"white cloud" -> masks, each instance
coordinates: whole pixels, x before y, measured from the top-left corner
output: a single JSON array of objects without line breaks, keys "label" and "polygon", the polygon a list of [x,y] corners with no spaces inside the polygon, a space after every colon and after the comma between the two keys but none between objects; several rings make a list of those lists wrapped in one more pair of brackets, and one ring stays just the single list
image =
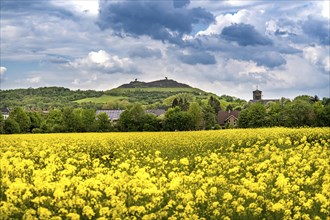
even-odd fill
[{"label": "white cloud", "polygon": [[238,6],[240,7],[250,5],[256,2],[253,1],[245,0],[242,1],[242,0],[241,1],[237,0],[226,0],[228,1],[224,1],[224,5],[233,6]]},{"label": "white cloud", "polygon": [[330,17],[330,4],[329,0],[323,0],[322,6],[323,6],[322,12],[322,16],[323,16],[329,19]]},{"label": "white cloud", "polygon": [[26,79],[27,82],[33,84],[37,84],[41,82],[41,77],[39,76],[34,76],[36,77],[31,77]]},{"label": "white cloud", "polygon": [[7,24],[4,22],[2,22],[2,26],[0,32],[3,37],[8,38],[18,38],[23,36],[24,35],[24,31],[18,27],[15,26],[11,24]]},{"label": "white cloud", "polygon": [[[2,11],[1,30],[1,53],[2,65],[15,72],[4,84],[8,89],[35,85],[49,85],[62,86],[78,89],[110,89],[137,78],[144,81],[157,80],[165,76],[220,95],[225,94],[250,99],[252,91],[258,83],[267,98],[284,96],[293,97],[322,85],[328,75],[323,73],[330,70],[329,46],[318,46],[302,30],[302,25],[310,15],[323,19],[329,17],[329,1],[263,1],[237,0],[216,1],[212,0],[190,1],[188,8],[204,7],[215,16],[216,21],[205,30],[195,35],[207,35],[202,37],[185,35],[187,46],[180,47],[156,40],[144,35],[137,38],[133,36],[114,36],[111,30],[101,30],[96,24],[99,4],[97,0],[69,0],[65,1],[49,0],[55,5],[54,10],[44,11],[24,9],[7,11]],[[235,44],[231,44],[217,36],[207,36],[214,33],[219,35],[223,28],[233,23],[244,23],[253,25],[260,34],[265,34],[274,42],[273,46],[265,47],[242,47]],[[210,53],[215,56],[217,64],[211,65],[187,65],[178,60],[176,54],[189,49],[194,46],[194,51]],[[130,56],[130,50],[137,47],[157,49],[161,51],[162,57],[152,56],[148,57]],[[279,57],[283,56],[288,62],[270,69],[263,66],[265,62],[259,60],[269,54],[271,59],[275,51]],[[72,62],[66,63],[54,62],[50,68],[47,62],[40,67],[40,61],[50,56],[57,57],[64,57]],[[284,56],[280,45],[291,46],[304,52],[292,52],[292,56]],[[34,68],[29,64],[28,71],[23,62],[27,61],[33,61]],[[328,95],[328,89],[325,93],[320,90],[319,96]],[[99,50],[102,48],[111,48],[111,51]],[[260,62],[256,64],[256,54],[261,55],[257,57]],[[197,27],[204,30],[204,24]],[[5,72],[1,66],[1,76]],[[292,94],[284,93],[291,89]]]},{"label": "white cloud", "polygon": [[71,62],[69,62],[68,66],[78,69],[84,70],[89,69],[93,69],[98,70],[105,73],[124,72],[129,72],[133,70],[134,69],[131,60],[128,58],[121,58],[116,55],[112,55],[103,50],[99,50],[98,52],[93,51],[88,54],[87,57],[77,59]]},{"label": "white cloud", "polygon": [[4,75],[7,70],[7,68],[2,66],[0,68],[0,75]]},{"label": "white cloud", "polygon": [[234,23],[242,23],[240,22],[248,23],[251,12],[247,10],[243,9],[234,14],[230,14],[218,15],[216,18],[216,22],[215,24],[211,24],[206,30],[198,32],[196,35],[206,35],[217,34],[221,33],[222,29],[227,26],[229,26]]},{"label": "white cloud", "polygon": [[329,73],[327,74],[330,74],[330,56],[328,56],[324,58],[322,62],[322,63],[324,66],[325,71]]},{"label": "white cloud", "polygon": [[[329,86],[327,76],[316,66],[309,62],[305,62],[305,59],[302,57],[291,55],[286,55],[287,64],[285,69],[274,70],[269,72],[271,74],[277,79],[275,82],[268,82],[267,86],[271,89],[283,90],[287,90],[294,89],[298,91],[305,91],[305,88],[309,88],[310,92],[323,89]],[[317,92],[314,93],[317,94]]]},{"label": "white cloud", "polygon": [[90,76],[89,77],[87,73],[82,75],[86,75],[88,76],[83,76],[79,78],[75,78],[72,82],[73,85],[78,86],[87,86],[91,85],[98,80],[98,78],[97,74],[93,74]]},{"label": "white cloud", "polygon": [[81,14],[82,13],[92,16],[97,16],[99,11],[99,1],[97,0],[68,0],[64,1],[52,0],[51,3],[57,6],[63,7],[75,13]]},{"label": "white cloud", "polygon": [[247,75],[250,73],[264,73],[268,70],[263,66],[256,66],[258,65],[254,62],[250,61],[242,61],[231,59],[226,63],[226,67],[228,70],[228,72],[233,71],[237,73],[241,76],[243,75]]},{"label": "white cloud", "polygon": [[320,57],[319,49],[321,49],[321,47],[317,46],[319,47],[307,47],[303,49],[305,59],[306,59],[312,63],[315,64],[317,63]]},{"label": "white cloud", "polygon": [[330,60],[329,53],[330,47],[328,46],[320,46],[314,45],[316,46],[310,46],[303,48],[303,52],[304,58],[310,62],[311,64],[321,66],[322,69],[324,69],[324,71],[329,72],[330,70]]}]

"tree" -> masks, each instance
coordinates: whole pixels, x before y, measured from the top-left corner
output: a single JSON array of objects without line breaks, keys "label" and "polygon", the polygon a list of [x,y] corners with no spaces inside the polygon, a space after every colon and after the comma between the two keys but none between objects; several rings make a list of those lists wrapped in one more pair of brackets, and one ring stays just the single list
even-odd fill
[{"label": "tree", "polygon": [[71,107],[66,107],[62,110],[62,114],[63,128],[65,132],[73,132],[82,131],[82,127],[81,114],[82,110],[80,109],[74,109]]},{"label": "tree", "polygon": [[264,127],[268,125],[267,120],[267,115],[265,106],[262,103],[258,102],[259,103],[252,104],[250,109],[250,115],[251,121],[250,119],[249,127],[257,128],[258,127]]},{"label": "tree", "polygon": [[62,114],[62,111],[58,109],[57,109],[50,111],[45,121],[41,123],[41,129],[44,130],[42,131],[47,133],[50,132],[63,132],[64,130]]},{"label": "tree", "polygon": [[310,99],[310,102],[315,103],[321,100],[319,98],[316,94],[314,97],[313,95]]},{"label": "tree", "polygon": [[20,133],[20,127],[19,123],[18,123],[12,118],[8,117],[4,122],[4,133],[9,134],[15,134]]},{"label": "tree", "polygon": [[216,98],[212,96],[210,96],[209,101],[208,100],[210,106],[213,108],[214,112],[215,115],[216,113],[216,116],[221,109],[220,105],[220,101]]},{"label": "tree", "polygon": [[[82,120],[83,110],[84,109],[79,108],[75,108],[74,110],[73,108],[73,113],[72,117],[73,116],[72,120],[73,120],[71,127],[73,132],[84,132],[86,131],[86,127],[84,127],[89,125],[84,125]],[[95,116],[94,119],[95,121]]]},{"label": "tree", "polygon": [[[183,104],[185,104],[187,109],[188,109],[189,105],[189,103],[195,101],[196,97],[193,95],[189,93],[180,93],[178,94],[167,97],[168,98],[164,97],[163,98],[167,98],[166,99],[162,101],[165,106],[171,107],[173,108],[177,106],[184,107]],[[180,102],[181,99],[181,104]],[[176,98],[176,102],[175,100]],[[184,110],[183,108],[182,110]],[[149,96],[149,93],[148,94]]]},{"label": "tree", "polygon": [[322,104],[325,106],[330,105],[330,98],[323,97],[325,98],[322,99]]},{"label": "tree", "polygon": [[314,102],[313,107],[315,114],[316,119],[314,123],[314,126],[329,126],[330,122],[330,105],[326,106],[322,105],[322,102],[319,101],[315,103]]},{"label": "tree", "polygon": [[111,126],[110,121],[108,115],[104,112],[103,112],[97,115],[97,123],[98,131],[102,132],[106,132],[111,131]]},{"label": "tree", "polygon": [[324,107],[322,110],[322,111],[318,117],[322,122],[321,123],[322,126],[329,126],[330,124],[330,104],[329,104],[325,106]]},{"label": "tree", "polygon": [[4,118],[2,113],[0,111],[0,134],[3,134],[4,132],[3,128],[4,126]]},{"label": "tree", "polygon": [[249,110],[247,109],[245,109],[241,111],[239,115],[238,126],[241,128],[248,128],[249,126],[249,121],[251,120],[249,114]]},{"label": "tree", "polygon": [[229,104],[226,108],[226,111],[232,111],[233,109],[232,105]]},{"label": "tree", "polygon": [[239,127],[246,128],[251,128],[264,127],[268,125],[267,120],[267,115],[265,106],[260,102],[259,102],[251,104],[247,109],[246,109],[240,112],[239,119]]},{"label": "tree", "polygon": [[21,108],[19,107],[15,107],[10,113],[9,118],[10,118],[17,122],[20,128],[20,132],[25,133],[29,132],[29,130],[31,122],[29,117],[25,111]]},{"label": "tree", "polygon": [[214,109],[209,105],[208,101],[202,101],[201,104],[202,108],[203,120],[203,129],[209,130],[214,128],[214,127],[216,123],[216,116],[214,112]]},{"label": "tree", "polygon": [[302,100],[302,101],[311,102],[313,98],[312,96],[306,95],[300,95],[296,97],[295,97],[293,101]]},{"label": "tree", "polygon": [[143,119],[144,119],[145,114],[146,114],[144,110],[140,104],[135,104],[130,108],[124,111],[120,116],[118,123],[119,129],[122,131],[143,131],[144,123]]},{"label": "tree", "polygon": [[174,98],[172,104],[172,108],[176,108],[174,107],[179,106],[179,103],[177,98]]},{"label": "tree", "polygon": [[158,116],[151,114],[145,114],[143,118],[143,131],[160,131],[161,129],[161,120],[156,117]]},{"label": "tree", "polygon": [[189,107],[189,103],[186,98],[180,98],[179,100],[179,104],[178,104],[181,109],[181,110],[186,111],[187,111]]},{"label": "tree", "polygon": [[316,114],[315,113],[312,105],[309,100],[300,98],[295,98],[293,102],[287,103],[284,107],[284,126],[290,127],[309,126],[313,125],[316,118]]},{"label": "tree", "polygon": [[96,131],[98,126],[97,125],[96,118],[96,114],[95,110],[91,109],[83,109],[81,113],[82,131],[91,132],[92,132]]},{"label": "tree", "polygon": [[181,111],[180,107],[176,106],[178,107],[167,109],[169,110],[165,113],[164,122],[164,130],[171,131],[180,130],[178,131],[192,130],[194,127],[193,121],[191,116],[189,113],[182,111]]},{"label": "tree", "polygon": [[32,130],[36,128],[40,128],[41,124],[43,120],[43,119],[39,112],[29,112],[28,115],[30,119],[31,123],[30,126],[29,131],[32,132]]},{"label": "tree", "polygon": [[283,112],[283,107],[281,103],[279,102],[270,102],[269,104],[268,102],[266,107],[267,113],[267,120],[270,126],[279,126],[283,125],[283,118],[282,120]]},{"label": "tree", "polygon": [[193,127],[194,130],[199,130],[201,123],[203,115],[203,113],[198,103],[196,102],[191,102],[187,113],[191,116]]},{"label": "tree", "polygon": [[181,110],[186,111],[187,111],[189,107],[189,103],[185,97],[181,97],[178,99],[179,98],[174,98],[174,99],[172,103],[172,108],[178,107],[177,106],[181,108]]}]

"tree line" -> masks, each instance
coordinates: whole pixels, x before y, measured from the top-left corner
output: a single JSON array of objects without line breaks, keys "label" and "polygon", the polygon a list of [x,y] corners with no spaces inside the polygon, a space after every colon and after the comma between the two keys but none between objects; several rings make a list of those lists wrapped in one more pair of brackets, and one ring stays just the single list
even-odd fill
[{"label": "tree line", "polygon": [[[158,117],[153,114],[147,113],[141,104],[134,104],[128,107],[120,116],[119,120],[115,122],[110,121],[106,113],[101,113],[97,115],[95,109],[87,109],[68,107],[51,110],[48,114],[44,114],[37,112],[26,111],[19,107],[14,108],[10,113],[9,117],[5,120],[0,112],[0,133],[8,134],[17,133],[47,133],[70,132],[109,132],[120,131],[124,132],[135,131],[177,131],[200,130],[219,129],[221,128],[217,121],[217,117],[218,113],[221,109],[221,103],[217,97],[210,96],[208,99],[195,101],[188,100],[184,98],[173,98],[171,107],[166,111],[164,115]],[[330,126],[330,98],[320,100],[316,97],[300,96],[292,100],[282,98],[279,102],[270,102],[265,105],[260,102],[256,103],[249,103],[242,107],[238,120],[238,127],[245,128],[270,127],[277,126],[291,127],[312,126]],[[225,110],[231,110],[231,106],[227,106]]]},{"label": "tree line", "polygon": [[317,127],[330,126],[330,98],[323,98],[323,100],[319,100],[317,96],[312,97],[305,95],[296,97],[293,101],[283,98],[276,102],[270,102],[265,105],[260,102],[249,104],[240,112],[239,121],[239,127],[244,128],[271,127],[277,126],[290,127],[299,127],[306,126]]},{"label": "tree line", "polygon": [[111,122],[106,113],[101,113],[97,115],[95,109],[87,109],[68,107],[58,109],[50,110],[48,114],[44,114],[40,112],[25,111],[20,107],[16,107],[11,111],[9,116],[5,121],[0,114],[0,132],[5,134],[20,133],[48,133],[71,132],[87,132],[136,131],[176,131],[208,129],[212,129],[218,126],[216,122],[216,111],[217,107],[214,105],[220,106],[220,102],[207,102],[207,100],[203,100],[199,102],[189,102],[185,99],[177,99],[175,98],[170,108],[166,111],[165,115],[158,117],[153,114],[147,113],[141,104],[137,103],[129,106],[120,116],[119,121]]},{"label": "tree line", "polygon": [[42,87],[40,88],[17,89],[9,90],[0,90],[0,97],[1,101],[0,106],[1,108],[10,107],[21,107],[28,110],[41,109],[52,109],[61,108],[66,106],[70,106],[76,108],[82,107],[83,108],[98,108],[99,106],[94,103],[78,103],[74,101],[85,98],[92,97],[100,97],[105,93],[101,91],[87,90],[78,90],[74,91],[67,88],[61,87]]}]

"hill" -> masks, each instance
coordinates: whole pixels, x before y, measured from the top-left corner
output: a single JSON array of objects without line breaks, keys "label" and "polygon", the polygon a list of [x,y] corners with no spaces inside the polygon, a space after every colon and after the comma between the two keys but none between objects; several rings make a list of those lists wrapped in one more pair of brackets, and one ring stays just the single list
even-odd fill
[{"label": "hill", "polygon": [[124,84],[118,87],[119,88],[191,88],[189,85],[177,82],[177,81],[169,79],[166,78],[166,79],[149,82],[145,82],[137,81],[137,78],[136,80],[131,82],[128,84]]},{"label": "hill", "polygon": [[[76,91],[61,87],[49,87],[7,90],[0,90],[0,108],[10,107],[8,108],[21,107],[27,110],[48,109],[59,108],[67,106],[100,109],[122,109],[133,103],[140,103],[146,106],[155,108],[164,107],[168,107],[172,100],[177,96],[183,96],[191,100],[197,100],[195,101],[206,99],[211,95],[217,96],[197,88],[194,88],[186,84],[169,79],[163,79],[150,82],[133,81],[110,90],[105,91],[83,90],[76,90]],[[227,104],[224,98],[222,105],[226,106]]]},{"label": "hill", "polygon": [[[67,88],[61,87],[41,87],[39,88],[16,89],[6,90],[0,90],[0,108],[4,108],[7,107],[11,108],[18,107],[22,107],[27,110],[42,109],[55,108],[59,108],[67,106],[80,107],[75,101],[81,99],[92,97],[101,97],[104,93],[103,91],[85,90],[78,90],[74,91]],[[88,105],[88,103],[81,105]]]},{"label": "hill", "polygon": [[81,103],[87,102],[102,103],[108,103],[116,101],[119,102],[124,102],[133,103],[138,102],[144,105],[152,105],[150,104],[162,105],[163,100],[169,97],[179,94],[184,93],[190,94],[194,96],[198,99],[202,99],[207,97],[210,94],[198,88],[193,88],[186,84],[180,83],[174,80],[164,79],[165,80],[160,80],[149,82],[133,81],[127,84],[124,84],[118,87],[104,92],[104,95],[94,98],[88,98],[75,101]]}]

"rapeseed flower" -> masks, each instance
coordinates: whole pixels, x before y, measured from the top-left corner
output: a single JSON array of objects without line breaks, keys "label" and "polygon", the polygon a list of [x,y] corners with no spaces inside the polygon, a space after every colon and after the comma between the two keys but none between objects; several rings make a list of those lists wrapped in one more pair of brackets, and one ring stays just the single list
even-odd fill
[{"label": "rapeseed flower", "polygon": [[330,135],[327,128],[305,128],[297,129],[276,128],[272,129],[258,129],[169,133],[123,133],[63,134],[11,135],[1,135],[0,156],[1,187],[0,192],[0,217],[6,219],[33,219],[37,218],[52,219],[211,219],[269,219],[273,217],[284,219],[326,219],[330,214],[330,163]]}]

